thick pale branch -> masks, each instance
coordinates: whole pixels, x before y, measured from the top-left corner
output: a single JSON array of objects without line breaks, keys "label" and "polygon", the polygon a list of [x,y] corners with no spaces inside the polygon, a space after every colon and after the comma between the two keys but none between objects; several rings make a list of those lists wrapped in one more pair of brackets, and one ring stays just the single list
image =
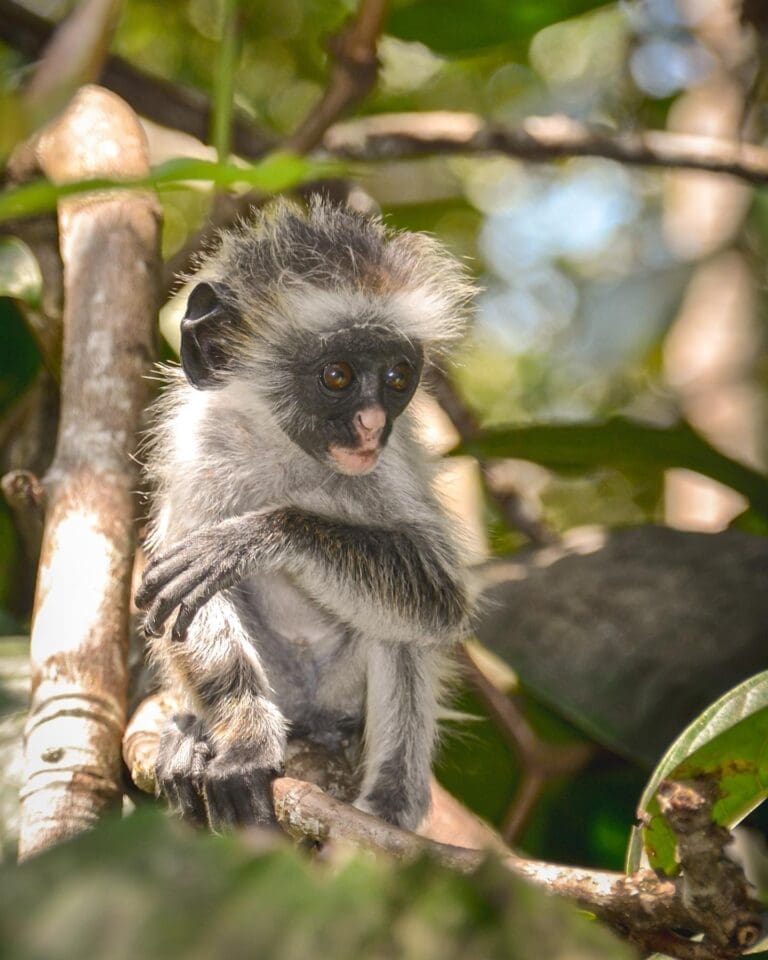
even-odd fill
[{"label": "thick pale branch", "polygon": [[[20,857],[27,857],[92,825],[106,808],[119,807],[122,798],[121,745],[127,698],[127,654],[129,593],[134,547],[134,492],[138,482],[132,454],[149,387],[145,375],[153,358],[158,290],[159,218],[156,200],[147,194],[123,192],[62,202],[59,217],[65,295],[61,417],[55,459],[45,479],[48,502],[31,637],[32,695],[26,733],[26,770],[21,794]],[[52,181],[63,182],[88,176],[139,177],[148,173],[147,147],[137,117],[118,97],[98,87],[82,88],[57,122],[47,128],[35,142],[36,163]]]}]

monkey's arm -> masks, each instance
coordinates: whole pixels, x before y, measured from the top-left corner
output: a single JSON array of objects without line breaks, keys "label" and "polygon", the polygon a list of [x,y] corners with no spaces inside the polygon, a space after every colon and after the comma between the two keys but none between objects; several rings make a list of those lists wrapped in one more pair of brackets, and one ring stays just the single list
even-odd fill
[{"label": "monkey's arm", "polygon": [[467,598],[458,577],[451,550],[437,529],[392,529],[354,524],[288,508],[267,513],[250,513],[228,519],[203,530],[167,551],[149,565],[136,599],[139,607],[146,609],[145,631],[157,635],[176,606],[180,609],[172,631],[174,639],[181,639],[198,610],[221,590],[231,586],[253,569],[284,569],[294,576],[317,600],[343,620],[375,638],[390,641],[422,639],[431,646],[456,638],[465,626],[468,613]]},{"label": "monkey's arm", "polygon": [[174,643],[166,634],[153,642],[153,656],[164,666],[166,674],[179,686],[194,714],[173,717],[164,732],[156,766],[156,781],[172,807],[188,818],[202,823],[207,819],[215,830],[228,825],[273,822],[270,781],[282,767],[287,724],[272,700],[267,676],[233,603],[226,593],[220,593],[202,610],[189,631],[185,643]]}]

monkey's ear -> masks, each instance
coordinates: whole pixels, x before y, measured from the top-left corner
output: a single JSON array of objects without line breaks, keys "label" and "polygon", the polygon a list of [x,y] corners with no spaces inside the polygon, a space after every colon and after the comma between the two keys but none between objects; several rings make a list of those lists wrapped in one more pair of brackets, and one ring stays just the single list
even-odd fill
[{"label": "monkey's ear", "polygon": [[181,323],[181,338],[180,357],[183,370],[190,384],[197,389],[214,389],[222,385],[219,374],[227,369],[228,362],[224,344],[224,336],[233,319],[231,312],[222,302],[221,296],[225,288],[223,284],[215,282],[199,282],[188,297],[186,311]]}]

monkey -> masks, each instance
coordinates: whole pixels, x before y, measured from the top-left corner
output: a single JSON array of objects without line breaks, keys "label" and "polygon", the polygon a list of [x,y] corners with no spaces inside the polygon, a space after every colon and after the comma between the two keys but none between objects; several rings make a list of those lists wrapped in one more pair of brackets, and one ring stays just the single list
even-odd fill
[{"label": "monkey", "polygon": [[147,472],[155,492],[146,547],[150,558],[136,599],[153,655],[186,704],[163,731],[156,768],[158,786],[175,811],[219,831],[235,825],[275,823],[269,784],[282,770],[287,739],[304,736],[335,748],[356,736],[362,745],[358,808],[404,828],[415,829],[429,808],[431,764],[446,669],[452,647],[467,631],[472,609],[456,536],[432,491],[432,464],[415,433],[411,402],[429,367],[440,362],[464,332],[474,290],[465,270],[432,237],[388,228],[383,221],[316,198],[306,209],[283,198],[227,232],[197,271],[181,325],[180,368],[166,368],[167,388],[156,403],[147,442]]}]

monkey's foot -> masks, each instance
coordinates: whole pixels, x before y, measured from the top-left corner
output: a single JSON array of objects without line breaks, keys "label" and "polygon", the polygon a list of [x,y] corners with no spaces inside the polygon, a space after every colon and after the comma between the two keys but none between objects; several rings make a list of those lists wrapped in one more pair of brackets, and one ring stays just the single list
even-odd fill
[{"label": "monkey's foot", "polygon": [[430,804],[430,795],[428,790],[425,796],[422,791],[410,793],[399,784],[392,784],[390,790],[379,786],[373,791],[361,795],[353,804],[359,810],[370,813],[395,826],[414,831],[419,825],[428,812]]},{"label": "monkey's foot", "polygon": [[233,746],[215,756],[207,765],[203,780],[203,791],[211,829],[221,831],[233,826],[264,825],[276,824],[271,787],[271,781],[282,772],[266,764],[251,744]]}]

